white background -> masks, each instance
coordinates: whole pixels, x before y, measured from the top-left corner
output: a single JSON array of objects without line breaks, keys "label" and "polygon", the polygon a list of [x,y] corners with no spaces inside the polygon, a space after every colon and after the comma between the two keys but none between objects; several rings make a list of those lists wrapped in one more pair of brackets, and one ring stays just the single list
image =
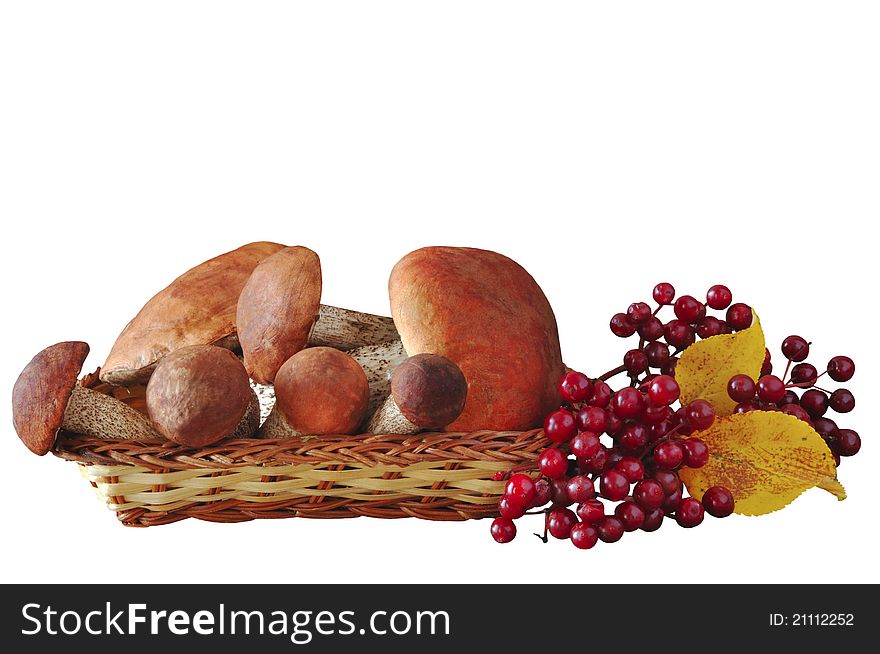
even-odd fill
[{"label": "white background", "polygon": [[873,416],[877,354],[876,237],[880,140],[878,9],[871,2],[435,2],[175,2],[5,2],[0,11],[0,218],[2,222],[3,332],[0,395],[9,398],[15,377],[36,351],[59,340],[84,339],[93,347],[86,369],[100,366],[118,332],[148,298],[186,268],[245,242],[263,239],[310,246],[323,258],[326,303],[387,313],[386,277],[398,257],[428,243],[481,246],[513,256],[538,279],[556,310],[566,362],[595,375],[615,365],[627,346],[608,332],[608,318],[665,279],[695,296],[721,281],[758,309],[773,350],[789,332],[809,337],[818,364],[841,352],[857,360],[857,409],[841,422],[862,432],[864,451],[839,472],[850,496],[844,503],[814,488],[782,512],[759,518],[708,519],[699,529],[683,530],[673,524],[583,553],[560,541],[545,546],[526,533],[505,547],[491,541],[488,520],[444,525],[410,520],[272,521],[219,525],[191,521],[143,530],[125,528],[99,503],[72,463],[29,455],[13,433],[7,398],[0,414],[3,480],[0,573],[3,581],[466,582],[497,581],[594,582],[679,581],[716,582],[877,581],[877,434]]}]

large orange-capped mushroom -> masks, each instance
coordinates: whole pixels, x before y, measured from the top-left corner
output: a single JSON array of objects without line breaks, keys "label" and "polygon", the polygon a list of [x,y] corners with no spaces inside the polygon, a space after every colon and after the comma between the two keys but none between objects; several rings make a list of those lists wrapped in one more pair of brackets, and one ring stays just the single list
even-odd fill
[{"label": "large orange-capped mushroom", "polygon": [[497,430],[524,430],[540,426],[546,414],[558,405],[556,386],[564,371],[555,316],[542,290],[527,271],[511,259],[495,252],[470,248],[440,246],[423,248],[405,255],[393,268],[389,282],[391,312],[407,354],[433,353],[446,357],[460,368],[468,382],[468,394],[462,415],[447,427],[448,431]]}]

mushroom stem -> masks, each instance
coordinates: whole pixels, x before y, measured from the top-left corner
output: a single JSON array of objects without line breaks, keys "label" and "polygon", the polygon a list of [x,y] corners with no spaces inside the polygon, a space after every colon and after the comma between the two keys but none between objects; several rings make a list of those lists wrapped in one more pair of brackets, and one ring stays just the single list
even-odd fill
[{"label": "mushroom stem", "polygon": [[406,360],[407,354],[400,340],[396,340],[380,344],[360,347],[347,353],[361,365],[366,374],[370,390],[370,394],[367,415],[372,416],[379,408],[391,392],[391,374],[396,367]]},{"label": "mushroom stem", "polygon": [[367,433],[378,434],[392,434],[409,435],[417,433],[423,429],[405,417],[401,412],[396,402],[392,396],[388,396],[378,410],[373,414],[366,431]]},{"label": "mushroom stem", "polygon": [[273,409],[269,414],[265,421],[258,431],[258,438],[288,438],[301,437],[303,434],[289,426],[289,425],[277,409]]},{"label": "mushroom stem", "polygon": [[62,419],[61,428],[74,433],[105,439],[165,440],[162,436],[153,428],[145,416],[112,396],[76,384],[73,389]]},{"label": "mushroom stem", "polygon": [[381,344],[400,339],[392,318],[370,314],[322,304],[309,338],[308,346],[327,346],[346,351],[365,346]]}]

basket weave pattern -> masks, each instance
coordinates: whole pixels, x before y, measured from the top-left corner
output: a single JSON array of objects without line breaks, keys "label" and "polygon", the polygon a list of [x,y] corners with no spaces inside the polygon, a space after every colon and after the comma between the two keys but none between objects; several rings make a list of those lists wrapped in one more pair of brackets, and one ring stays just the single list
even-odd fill
[{"label": "basket weave pattern", "polygon": [[497,515],[497,504],[504,482],[491,479],[495,473],[536,468],[536,457],[548,443],[541,430],[518,432],[431,433],[414,436],[383,435],[327,436],[298,439],[247,439],[221,442],[201,449],[186,448],[167,441],[106,440],[64,433],[60,434],[53,454],[80,464],[80,471],[125,526],[153,526],[191,518],[217,522],[237,522],[255,519],[296,517],[335,518],[366,516],[382,518],[414,517],[433,520],[462,520]]}]

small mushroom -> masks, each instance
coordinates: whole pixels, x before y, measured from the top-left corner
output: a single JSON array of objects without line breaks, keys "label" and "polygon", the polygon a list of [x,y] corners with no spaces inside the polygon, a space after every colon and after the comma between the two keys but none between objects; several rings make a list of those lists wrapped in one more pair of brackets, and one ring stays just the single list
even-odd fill
[{"label": "small mushroom", "polygon": [[369,399],[369,385],[363,369],[351,356],[334,348],[324,347],[315,347],[303,350],[294,355],[281,366],[275,379],[275,406],[259,432],[262,438],[279,438],[329,434],[353,434],[364,419]]},{"label": "small mushroom", "polygon": [[146,388],[147,411],[158,432],[176,443],[193,447],[203,447],[226,437],[241,438],[252,436],[259,425],[259,404],[244,367],[236,356],[228,350],[210,345],[195,345],[179,349],[160,360]]},{"label": "small mushroom", "polygon": [[420,354],[409,358],[394,370],[391,380],[391,395],[373,416],[367,432],[377,434],[414,434],[425,429],[441,430],[458,418],[464,407],[467,395],[467,383],[462,372],[453,362],[442,356],[430,354]]},{"label": "small mushroom", "polygon": [[13,423],[19,437],[32,452],[42,456],[51,450],[60,429],[93,437],[111,439],[162,439],[143,415],[112,396],[78,385],[77,379],[90,347],[84,342],[72,341],[55,344],[39,352],[24,369],[15,383],[13,390]]},{"label": "small mushroom", "polygon": [[[187,271],[150,299],[119,335],[101,371],[101,381],[126,386],[147,382],[157,363],[162,357],[180,348],[192,345],[215,345],[231,349],[237,348],[236,315],[240,296],[249,279],[259,264],[288,247],[267,241],[248,244],[204,262]],[[372,343],[379,343],[398,338],[393,319],[322,305],[315,307],[307,301],[311,315],[300,318],[313,326],[308,341],[313,346],[328,345],[346,350]],[[283,292],[295,297],[299,290],[293,286]],[[305,294],[310,298],[314,295],[314,288],[309,288]],[[320,294],[320,272],[318,268],[318,294]],[[290,277],[277,280],[282,286]],[[307,248],[293,248],[309,252]],[[281,256],[279,263],[287,259]]]}]

